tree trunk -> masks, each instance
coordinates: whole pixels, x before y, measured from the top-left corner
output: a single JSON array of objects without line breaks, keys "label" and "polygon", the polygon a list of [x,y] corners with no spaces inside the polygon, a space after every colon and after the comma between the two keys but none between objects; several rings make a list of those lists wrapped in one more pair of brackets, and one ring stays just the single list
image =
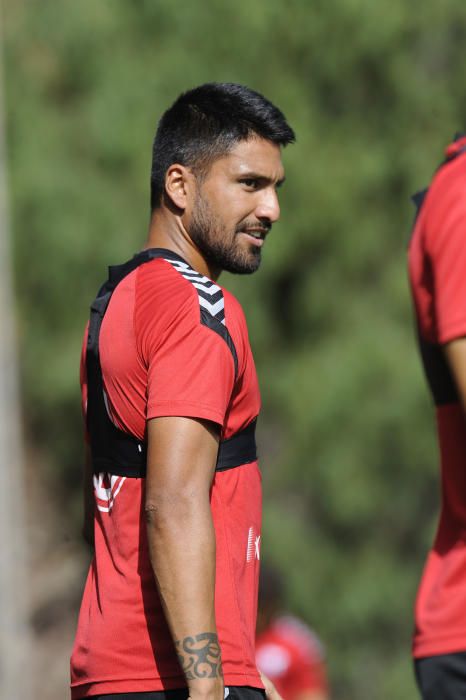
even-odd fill
[{"label": "tree trunk", "polygon": [[22,458],[21,432],[18,387],[17,357],[14,324],[14,301],[13,297],[7,192],[4,101],[1,20],[0,7],[0,330],[0,560],[0,698],[24,700],[32,697],[29,686],[31,674],[30,635],[28,624],[29,601],[27,594],[27,547]]}]

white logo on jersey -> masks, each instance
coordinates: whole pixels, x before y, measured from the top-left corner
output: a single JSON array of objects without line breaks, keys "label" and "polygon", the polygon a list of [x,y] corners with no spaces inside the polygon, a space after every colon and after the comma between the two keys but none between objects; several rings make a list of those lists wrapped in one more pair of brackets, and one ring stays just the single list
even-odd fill
[{"label": "white logo on jersey", "polygon": [[248,537],[246,558],[247,562],[251,562],[254,559],[260,560],[260,547],[261,535],[256,535],[253,527],[250,527],[248,533]]},{"label": "white logo on jersey", "polygon": [[108,512],[112,509],[115,500],[126,478],[121,476],[112,475],[106,472],[102,472],[93,476],[94,487],[96,498],[96,504],[99,511],[104,512]]}]

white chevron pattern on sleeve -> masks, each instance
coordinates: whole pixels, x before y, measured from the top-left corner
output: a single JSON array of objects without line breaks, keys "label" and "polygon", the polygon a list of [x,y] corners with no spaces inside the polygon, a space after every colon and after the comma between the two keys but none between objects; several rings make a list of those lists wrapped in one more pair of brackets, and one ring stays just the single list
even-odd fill
[{"label": "white chevron pattern on sleeve", "polygon": [[220,287],[207,277],[192,269],[187,263],[177,260],[165,258],[183,277],[193,285],[197,292],[200,306],[206,310],[211,316],[225,326],[225,321],[224,300],[223,293]]},{"label": "white chevron pattern on sleeve", "polygon": [[200,305],[208,311],[213,316],[217,316],[217,314],[221,312],[224,308],[224,303],[223,298],[214,304],[211,303],[203,297],[199,297],[199,301]]},{"label": "white chevron pattern on sleeve", "polygon": [[215,294],[220,290],[218,286],[214,284],[213,283],[210,287],[204,284],[202,284],[196,281],[193,281],[192,283],[194,287],[195,287],[199,290],[203,291],[211,296]]}]

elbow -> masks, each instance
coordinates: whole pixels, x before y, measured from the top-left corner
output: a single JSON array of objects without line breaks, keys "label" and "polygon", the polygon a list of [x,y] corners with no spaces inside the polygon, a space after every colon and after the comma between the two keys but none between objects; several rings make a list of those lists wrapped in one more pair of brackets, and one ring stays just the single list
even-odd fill
[{"label": "elbow", "polygon": [[205,507],[210,508],[209,497],[209,492],[200,494],[193,491],[185,491],[181,490],[174,494],[167,492],[147,495],[144,507],[144,515],[147,526],[152,529],[159,530],[165,527],[172,527],[190,520]]},{"label": "elbow", "polygon": [[147,526],[152,526],[156,524],[158,519],[159,511],[156,503],[152,501],[146,501],[144,508],[144,519]]},{"label": "elbow", "polygon": [[176,510],[174,501],[173,504],[170,499],[166,497],[160,497],[156,495],[152,495],[146,499],[144,506],[144,516],[147,526],[154,529],[157,529],[165,523],[170,521],[171,516]]}]

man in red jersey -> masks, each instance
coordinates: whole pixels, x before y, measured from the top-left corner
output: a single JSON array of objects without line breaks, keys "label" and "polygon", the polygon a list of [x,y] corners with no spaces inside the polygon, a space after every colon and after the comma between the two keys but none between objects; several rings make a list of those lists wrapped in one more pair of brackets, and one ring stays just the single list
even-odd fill
[{"label": "man in red jersey", "polygon": [[462,136],[450,145],[446,152],[446,160],[436,173],[428,190],[416,197],[419,210],[409,249],[409,273],[416,314],[420,347],[425,371],[435,403],[441,465],[442,505],[437,533],[426,563],[416,602],[414,643],[413,648],[418,683],[424,700],[453,700],[466,697],[466,387],[466,137]]},{"label": "man in red jersey", "polygon": [[283,612],[283,579],[275,568],[262,566],[260,575],[259,604],[256,643],[256,659],[258,668],[272,681],[283,700],[329,700],[324,653],[321,643],[311,629],[298,619]]},{"label": "man in red jersey", "polygon": [[85,533],[94,541],[95,552],[86,583],[71,661],[72,698],[105,698],[109,700],[224,700],[259,700],[265,691],[253,657],[261,520],[261,492],[253,428],[260,409],[259,390],[243,312],[235,298],[215,282],[223,269],[241,274],[257,271],[266,237],[279,215],[277,189],[284,179],[280,149],[295,138],[282,113],[260,94],[236,84],[206,84],[181,95],[162,117],[154,141],[151,180],[151,221],[145,249],[124,265],[113,267],[92,306],[83,348],[81,379],[89,448],[87,476]]}]

